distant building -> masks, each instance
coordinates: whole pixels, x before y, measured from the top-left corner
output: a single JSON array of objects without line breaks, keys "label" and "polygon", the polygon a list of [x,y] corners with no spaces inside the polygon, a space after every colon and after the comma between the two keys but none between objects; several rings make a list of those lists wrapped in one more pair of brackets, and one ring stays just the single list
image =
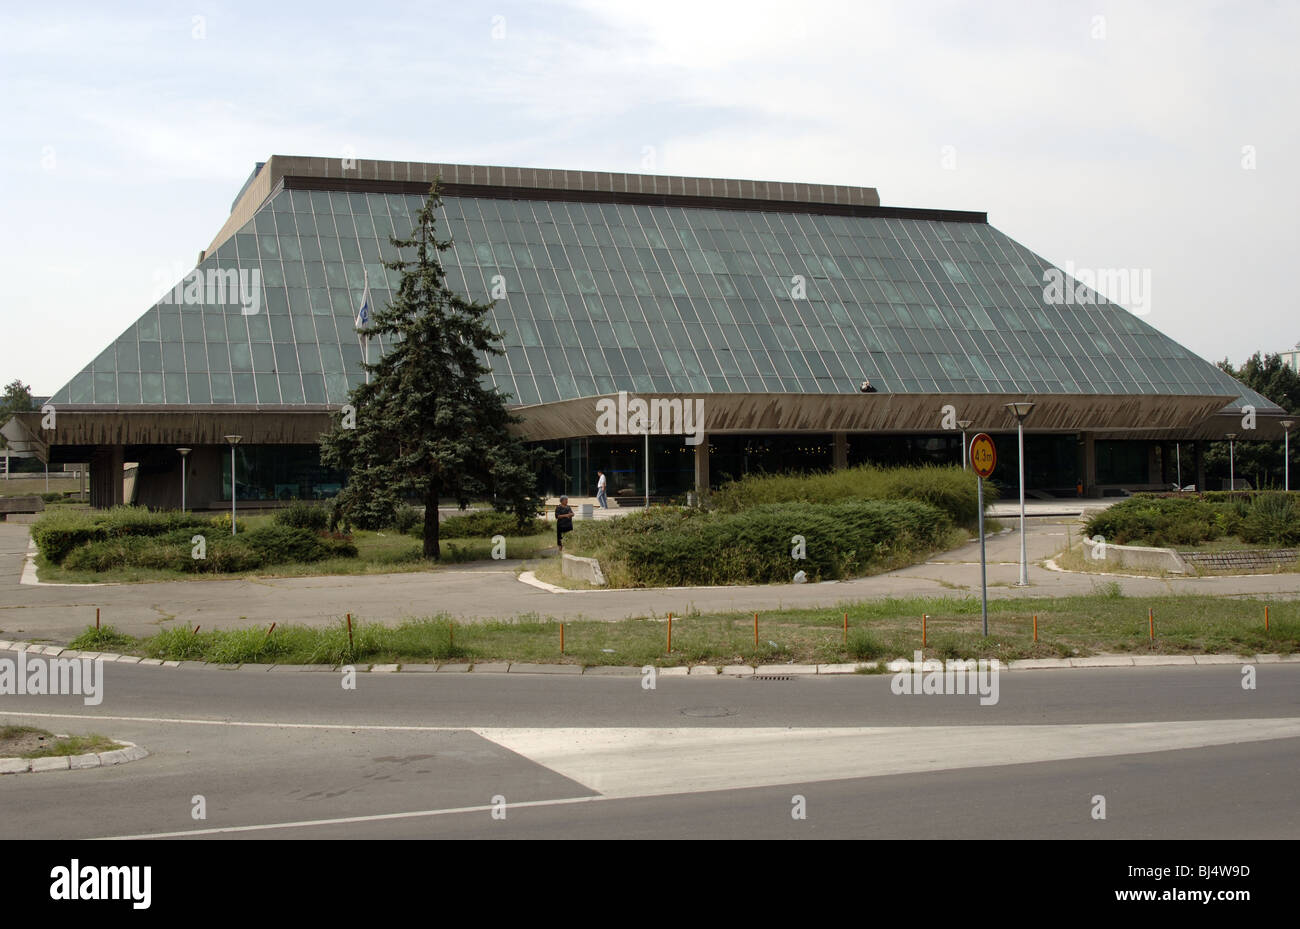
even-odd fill
[{"label": "distant building", "polygon": [[1300,374],[1300,343],[1297,343],[1296,347],[1290,350],[1281,352],[1279,354],[1282,360],[1283,364]]}]

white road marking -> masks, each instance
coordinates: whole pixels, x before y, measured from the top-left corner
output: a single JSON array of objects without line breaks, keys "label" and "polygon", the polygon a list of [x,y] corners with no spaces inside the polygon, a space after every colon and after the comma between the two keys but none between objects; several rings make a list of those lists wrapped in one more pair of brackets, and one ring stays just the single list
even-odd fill
[{"label": "white road marking", "polygon": [[[334,825],[459,814],[489,812],[495,808],[491,804],[468,807],[368,815],[330,819],[251,825],[132,835],[102,837],[101,840],[130,840],[171,838]],[[559,798],[546,800],[509,802],[506,810],[520,808],[554,806],[598,801],[607,798],[594,795],[581,797]]]},{"label": "white road marking", "polygon": [[43,713],[15,711],[0,708],[0,716],[17,716],[54,719],[103,720],[127,722],[181,724],[257,728],[272,728],[361,731],[409,731],[413,732],[472,731],[472,726],[415,726],[368,724],[349,725],[345,724],[320,724],[281,722],[260,722],[237,720],[125,716],[65,713]]},{"label": "white road marking", "polygon": [[1070,725],[996,725],[847,728],[476,728],[472,731],[534,762],[606,796],[624,798],[749,788],[854,778],[1197,748],[1223,744],[1300,737],[1300,718],[1281,718]]}]

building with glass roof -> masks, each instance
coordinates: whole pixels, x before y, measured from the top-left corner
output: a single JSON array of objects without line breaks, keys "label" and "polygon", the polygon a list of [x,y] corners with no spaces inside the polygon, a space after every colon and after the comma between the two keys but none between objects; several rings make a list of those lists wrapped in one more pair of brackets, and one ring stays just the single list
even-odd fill
[{"label": "building with glass roof", "polygon": [[[440,233],[455,243],[442,257],[450,287],[477,300],[496,300],[491,321],[503,335],[504,356],[488,358],[491,381],[521,417],[524,437],[563,451],[564,475],[544,475],[547,492],[594,495],[597,468],[606,472],[612,501],[643,499],[648,447],[650,494],[671,497],[757,471],[825,469],[864,462],[961,461],[961,422],[994,435],[1000,454],[995,479],[1016,483],[1015,421],[1005,403],[1034,400],[1026,425],[1027,484],[1031,489],[1074,496],[1202,482],[1200,444],[1242,430],[1244,407],[1255,408],[1254,439],[1280,438],[1284,411],[1125,310],[1083,287],[1091,302],[1053,300],[1044,285],[1051,264],[989,224],[986,214],[883,206],[872,188],[631,174],[274,156],[255,168],[193,272],[142,315],[122,307],[124,331],[50,399],[55,417],[21,413],[2,427],[12,446],[51,462],[90,461],[95,505],[123,501],[122,465],[138,463],[133,500],[151,506],[180,505],[182,448],[188,448],[187,505],[228,506],[231,490],[229,436],[237,436],[235,488],[241,502],[330,497],[347,477],[320,466],[316,443],[363,374],[355,317],[368,279],[373,303],[383,306],[400,282],[382,263],[397,258],[388,236],[406,236],[434,178],[441,178]],[[698,422],[650,428],[599,412],[641,400],[699,410]]]}]

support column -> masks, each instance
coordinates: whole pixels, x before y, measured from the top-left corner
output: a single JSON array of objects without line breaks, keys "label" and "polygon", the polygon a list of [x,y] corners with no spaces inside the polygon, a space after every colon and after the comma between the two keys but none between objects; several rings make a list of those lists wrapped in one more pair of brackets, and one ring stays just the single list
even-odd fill
[{"label": "support column", "polygon": [[1084,443],[1083,452],[1083,470],[1082,479],[1084,487],[1084,497],[1097,497],[1096,460],[1095,437],[1092,433],[1083,433],[1081,437]]},{"label": "support column", "polygon": [[838,470],[844,469],[848,467],[848,453],[847,432],[834,432],[833,437],[834,442],[833,449],[833,469]]},{"label": "support column", "polygon": [[709,436],[702,432],[698,434],[701,440],[695,447],[694,467],[695,473],[695,490],[701,500],[708,495],[710,487],[709,460]]},{"label": "support column", "polygon": [[1204,456],[1205,442],[1197,441],[1192,444],[1195,461],[1196,488],[1198,492],[1203,492],[1207,490],[1204,462]]},{"label": "support column", "polygon": [[94,453],[90,466],[91,506],[95,508],[105,508],[121,504],[123,500],[123,468],[124,448],[120,446],[100,446]]}]

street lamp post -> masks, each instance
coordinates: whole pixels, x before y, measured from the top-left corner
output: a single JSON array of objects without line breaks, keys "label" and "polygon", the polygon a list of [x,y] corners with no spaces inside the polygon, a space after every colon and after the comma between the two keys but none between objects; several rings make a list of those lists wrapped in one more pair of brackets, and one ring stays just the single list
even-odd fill
[{"label": "street lamp post", "polygon": [[1296,424],[1291,420],[1282,420],[1281,424],[1285,431],[1284,436],[1284,489],[1289,492],[1289,430]]},{"label": "street lamp post", "polygon": [[176,449],[182,458],[182,511],[186,511],[186,498],[187,456],[193,449],[185,447]]},{"label": "street lamp post", "polygon": [[1234,441],[1237,434],[1233,433],[1227,433],[1226,436],[1230,443],[1230,491],[1235,491],[1235,478],[1234,455]]},{"label": "street lamp post", "polygon": [[967,470],[968,466],[966,444],[966,432],[973,423],[971,420],[958,420],[957,425],[961,430],[962,436],[962,448],[961,457],[963,470]]},{"label": "street lamp post", "polygon": [[1025,500],[1025,463],[1023,422],[1036,403],[1030,401],[1020,401],[1004,404],[1016,418],[1018,425],[1018,454],[1020,497],[1020,576],[1017,586],[1028,587]]},{"label": "street lamp post", "polygon": [[241,440],[243,436],[237,435],[227,435],[223,438],[230,444],[231,450],[231,504],[232,536],[236,534],[236,521],[237,517],[236,508],[236,502],[237,492],[235,447]]}]

